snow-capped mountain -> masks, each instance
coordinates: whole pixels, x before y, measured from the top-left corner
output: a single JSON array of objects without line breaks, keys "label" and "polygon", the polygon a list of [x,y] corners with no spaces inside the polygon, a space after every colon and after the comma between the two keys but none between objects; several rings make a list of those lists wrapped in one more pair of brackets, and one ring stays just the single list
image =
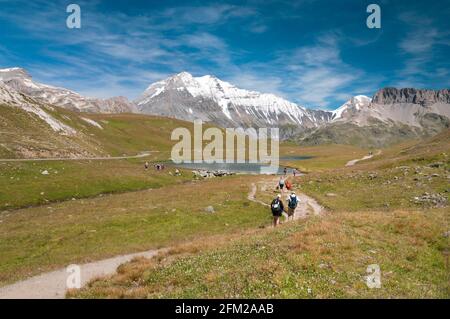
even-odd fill
[{"label": "snow-capped mountain", "polygon": [[351,114],[359,111],[369,106],[371,102],[371,98],[368,97],[363,95],[358,95],[353,97],[337,109],[332,112],[332,120],[335,121],[340,119],[342,120],[346,118],[347,117],[351,116]]},{"label": "snow-capped mountain", "polygon": [[425,136],[431,136],[445,129],[450,128],[450,90],[446,89],[440,90],[424,90],[408,88],[403,89],[385,88],[378,91],[372,99],[364,96],[355,96],[333,112],[332,120],[319,128],[302,132],[295,137],[300,143],[312,145],[336,143],[337,144],[350,144],[365,147],[369,146],[380,147],[410,139],[419,138]]},{"label": "snow-capped mountain", "polygon": [[360,95],[354,97],[333,112],[332,122],[347,122],[362,126],[370,125],[371,121],[375,120],[386,123],[393,124],[402,124],[410,126],[423,127],[423,118],[432,114],[445,117],[450,118],[450,92],[448,89],[440,90],[428,90],[385,88],[376,92],[373,99]]},{"label": "snow-capped mountain", "polygon": [[107,99],[98,99],[85,97],[73,91],[40,83],[33,81],[31,76],[22,68],[10,68],[8,69],[0,69],[0,81],[7,87],[11,88],[20,93],[22,93],[42,103],[58,106],[76,111],[85,112],[113,113],[132,112],[136,112],[136,107],[124,97],[115,97]]},{"label": "snow-capped mountain", "polygon": [[229,83],[209,75],[198,77],[194,77],[185,71],[164,80],[151,84],[135,102],[140,112],[148,114],[153,114],[187,120],[201,119],[205,121],[211,122],[223,127],[275,127],[290,124],[305,128],[310,127],[315,127],[331,119],[331,112],[310,110],[272,94],[262,93],[241,89]]},{"label": "snow-capped mountain", "polygon": [[138,112],[175,118],[190,121],[201,119],[221,127],[279,127],[281,139],[300,136],[299,140],[313,144],[328,143],[353,143],[357,134],[362,146],[370,135],[380,146],[389,140],[398,141],[402,138],[411,138],[426,134],[431,134],[450,126],[450,89],[432,90],[384,88],[380,90],[371,98],[361,95],[355,96],[334,111],[313,110],[305,108],[273,94],[244,90],[210,75],[195,77],[185,71],[158,82],[151,84],[135,102],[131,103],[126,98],[116,97],[104,100],[84,97],[77,93],[69,90],[35,82],[27,72],[20,68],[0,69],[0,103],[21,108],[40,117],[55,131],[65,135],[76,134],[74,130],[51,116],[53,105],[81,112],[101,112],[105,113]]}]

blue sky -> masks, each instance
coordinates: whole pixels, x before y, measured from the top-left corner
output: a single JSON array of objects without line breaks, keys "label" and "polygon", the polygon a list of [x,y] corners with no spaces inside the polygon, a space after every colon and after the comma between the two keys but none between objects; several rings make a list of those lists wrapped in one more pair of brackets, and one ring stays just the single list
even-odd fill
[{"label": "blue sky", "polygon": [[[324,1],[314,0],[286,1],[169,1],[10,1],[0,0],[0,67],[20,66],[28,70],[35,80],[72,89],[89,96],[106,97],[122,95],[134,100],[150,83],[185,70],[196,76],[211,74],[243,88],[277,94],[307,107],[329,109],[337,108],[350,97],[359,94],[373,95],[377,89],[387,86],[427,88],[450,88],[450,1],[356,0]],[[66,24],[66,5],[77,2],[81,8],[81,29],[67,29]],[[381,29],[369,29],[366,25],[366,8],[371,2],[381,6]]]}]

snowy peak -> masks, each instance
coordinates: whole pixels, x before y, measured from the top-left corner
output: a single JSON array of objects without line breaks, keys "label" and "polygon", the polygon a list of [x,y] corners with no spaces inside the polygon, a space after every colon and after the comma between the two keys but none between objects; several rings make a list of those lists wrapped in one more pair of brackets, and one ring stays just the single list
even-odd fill
[{"label": "snowy peak", "polygon": [[12,68],[0,69],[0,81],[7,81],[13,79],[26,79],[31,80],[31,77],[26,70],[23,69],[18,67],[16,67]]},{"label": "snowy peak", "polygon": [[332,112],[332,120],[335,121],[333,120],[343,119],[369,106],[372,100],[368,97],[363,95],[358,95],[353,97],[337,109]]},{"label": "snowy peak", "polygon": [[392,125],[401,123],[408,126],[423,127],[423,121],[427,121],[427,118],[440,117],[445,117],[450,118],[450,94],[448,90],[441,90],[435,91],[431,90],[401,89],[386,88],[378,91],[372,99],[365,96],[355,96],[339,108],[333,111],[332,122],[350,122],[360,126],[370,126],[374,120]]},{"label": "snowy peak", "polygon": [[230,83],[209,75],[195,77],[187,72],[182,72],[164,80],[151,84],[139,98],[135,101],[140,111],[146,113],[174,117],[186,120],[197,118],[213,122],[222,126],[227,125],[247,127],[251,126],[272,127],[280,124],[317,125],[323,116],[315,116],[304,108],[275,95],[242,89]]}]

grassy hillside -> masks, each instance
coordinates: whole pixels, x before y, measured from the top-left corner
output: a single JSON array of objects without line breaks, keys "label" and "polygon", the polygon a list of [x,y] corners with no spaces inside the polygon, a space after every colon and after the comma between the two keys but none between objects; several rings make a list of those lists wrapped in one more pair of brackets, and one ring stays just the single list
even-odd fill
[{"label": "grassy hillside", "polygon": [[[291,142],[285,142],[280,145],[280,164],[298,168],[303,172],[323,171],[342,167],[349,161],[353,159],[360,158],[368,154],[369,149],[361,148],[348,145],[343,145],[329,144],[314,146],[299,146]],[[299,159],[299,157],[309,157],[306,159]]]},{"label": "grassy hillside", "polygon": [[[358,214],[350,213],[335,213],[323,218],[314,218],[283,226],[277,229],[264,230],[245,238],[223,238],[212,244],[198,243],[178,248],[155,259],[139,259],[120,267],[117,275],[104,279],[95,280],[87,287],[79,291],[70,293],[68,297],[85,298],[381,298],[449,298],[448,273],[442,252],[446,246],[446,239],[441,235],[445,231],[443,213],[435,211],[424,213],[398,211],[393,213],[370,212]],[[381,289],[369,289],[365,284],[366,268],[372,264],[379,264],[381,271]]]},{"label": "grassy hillside", "polygon": [[176,177],[169,174],[174,169],[168,168],[160,173],[152,167],[145,171],[143,163],[149,159],[131,159],[133,160],[65,161],[7,162],[0,162],[0,209],[9,209],[46,204],[58,201],[77,199],[95,196],[102,194],[108,194],[152,188],[157,188],[168,185],[176,185],[191,180],[192,172],[183,172],[182,176]]},{"label": "grassy hillside", "polygon": [[[449,298],[450,294],[448,263],[450,215],[448,209],[449,193],[448,184],[450,144],[447,131],[427,141],[394,147],[375,159],[350,167],[312,173],[295,181],[297,189],[318,199],[329,210],[325,216],[314,217],[283,225],[277,229],[263,229],[242,237],[226,236],[214,242],[196,242],[178,247],[154,259],[139,259],[120,267],[117,275],[96,280],[81,290],[70,293],[68,297],[107,297],[111,298],[124,297],[151,298],[157,297],[216,298],[230,297],[263,298]],[[381,270],[381,289],[370,289],[365,285],[366,268],[373,263],[379,265]],[[270,188],[260,199],[275,195]]]},{"label": "grassy hillside", "polygon": [[[17,210],[0,212],[0,285],[73,263],[81,263],[127,253],[173,246],[179,243],[214,235],[238,233],[270,224],[270,215],[265,207],[248,201],[249,184],[258,177],[233,176],[203,181],[196,181],[141,191],[110,195],[64,202]],[[213,213],[204,210],[209,206],[213,206]]]},{"label": "grassy hillside", "polygon": [[426,114],[422,120],[423,129],[400,124],[387,124],[377,120],[373,119],[369,121],[369,125],[363,127],[350,123],[341,123],[337,122],[320,128],[308,130],[297,135],[293,140],[302,145],[342,144],[364,147],[385,147],[394,145],[411,139],[424,138],[432,136],[450,127],[450,122],[447,118],[433,114]]},{"label": "grassy hillside", "polygon": [[[97,114],[79,113],[56,107],[42,107],[46,112],[56,119],[76,130],[76,134],[70,136],[56,133],[43,121],[33,114],[22,110],[4,105],[0,105],[0,155],[4,158],[62,157],[105,156],[134,155],[143,151],[156,150],[160,152],[155,156],[160,159],[169,159],[171,147],[175,143],[170,140],[171,131],[177,127],[183,127],[192,128],[192,123],[171,119],[145,115],[131,114]],[[89,123],[83,119],[95,120],[102,128]]]},{"label": "grassy hillside", "polygon": [[0,105],[0,153],[3,158],[38,157],[50,157],[57,156],[68,157],[76,155],[86,156],[94,154],[102,154],[101,150],[97,149],[95,145],[89,142],[85,134],[82,131],[78,136],[70,137],[55,133],[47,124],[34,114],[26,112],[18,108],[11,107],[4,105]]}]

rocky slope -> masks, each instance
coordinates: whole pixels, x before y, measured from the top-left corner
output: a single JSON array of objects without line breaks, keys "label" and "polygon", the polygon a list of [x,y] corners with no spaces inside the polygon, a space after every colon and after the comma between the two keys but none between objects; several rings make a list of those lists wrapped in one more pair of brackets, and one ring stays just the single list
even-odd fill
[{"label": "rocky slope", "polygon": [[107,99],[103,99],[89,98],[67,89],[51,86],[33,81],[31,76],[22,68],[10,68],[8,69],[0,69],[0,81],[7,87],[31,97],[37,101],[43,103],[53,105],[80,112],[103,113],[111,113],[136,112],[136,107],[124,97],[115,97]]},{"label": "rocky slope", "polygon": [[405,103],[410,104],[417,104],[423,106],[428,106],[436,104],[450,104],[450,89],[432,90],[408,88],[399,89],[395,88],[385,88],[380,90],[374,95],[373,100],[374,104],[401,104]]},{"label": "rocky slope", "polygon": [[297,135],[295,140],[304,144],[313,145],[331,143],[360,145],[361,146],[374,146],[379,147],[409,139],[433,135],[450,127],[450,93],[448,89],[435,91],[428,90],[384,88],[378,91],[372,99],[362,96],[356,96],[334,111],[330,122],[316,129],[309,129]]}]

